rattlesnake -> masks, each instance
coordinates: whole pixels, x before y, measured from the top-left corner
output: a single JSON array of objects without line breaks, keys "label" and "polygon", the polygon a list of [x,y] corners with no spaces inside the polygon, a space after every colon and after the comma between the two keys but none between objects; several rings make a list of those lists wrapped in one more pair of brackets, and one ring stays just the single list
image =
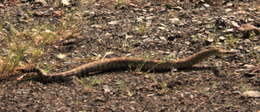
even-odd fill
[{"label": "rattlesnake", "polygon": [[[74,75],[84,74],[92,72],[96,72],[105,71],[116,69],[132,69],[141,68],[142,70],[163,71],[168,71],[174,68],[177,69],[187,68],[191,67],[195,64],[199,63],[200,62],[204,59],[210,56],[214,55],[232,53],[231,51],[227,51],[219,48],[210,48],[202,50],[201,51],[185,58],[176,60],[170,60],[166,61],[162,60],[148,60],[143,58],[139,58],[125,57],[110,58],[99,60],[85,64],[82,65],[67,71],[63,72],[48,74],[46,73],[41,69],[34,67],[17,68],[16,71],[21,71],[22,73],[35,72],[39,75],[36,76],[40,76],[45,78],[60,77],[68,77]],[[24,78],[20,77],[19,80]]]}]

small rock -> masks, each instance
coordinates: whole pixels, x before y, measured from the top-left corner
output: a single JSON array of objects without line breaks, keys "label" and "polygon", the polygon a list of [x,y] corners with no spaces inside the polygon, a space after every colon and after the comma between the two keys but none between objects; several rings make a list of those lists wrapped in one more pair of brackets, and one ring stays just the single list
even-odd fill
[{"label": "small rock", "polygon": [[165,30],[167,28],[163,27],[158,27],[158,29]]},{"label": "small rock", "polygon": [[258,91],[246,91],[242,93],[242,95],[248,97],[252,97],[256,98],[260,97],[260,92]]},{"label": "small rock", "polygon": [[103,88],[105,93],[108,93],[112,91],[111,87],[107,86],[109,85],[104,85]]},{"label": "small rock", "polygon": [[204,6],[208,8],[209,7],[211,6],[208,4],[203,4]]},{"label": "small rock", "polygon": [[223,36],[220,36],[219,39],[223,41],[224,40],[225,40],[227,39]]},{"label": "small rock", "polygon": [[168,19],[173,23],[176,24],[180,23],[180,19],[178,18],[170,18],[172,19]]},{"label": "small rock", "polygon": [[156,18],[156,16],[150,16],[145,19],[149,20],[152,20]]},{"label": "small rock", "polygon": [[56,54],[57,58],[62,59],[66,58],[66,55],[61,53],[60,52],[57,56]]},{"label": "small rock", "polygon": [[224,10],[226,11],[224,12],[229,12],[233,10],[229,8]]},{"label": "small rock", "polygon": [[173,7],[173,9],[178,11],[183,10],[183,8],[179,6],[175,7]]},{"label": "small rock", "polygon": [[119,23],[119,21],[111,21],[109,22],[108,23],[108,24],[113,25],[115,25]]},{"label": "small rock", "polygon": [[231,93],[240,94],[241,94],[241,92],[237,90],[238,91],[234,91]]},{"label": "small rock", "polygon": [[127,35],[126,33],[125,38],[128,39],[135,37],[132,35]]},{"label": "small rock", "polygon": [[145,17],[141,16],[135,19],[137,19],[137,22],[140,22],[144,20],[144,18]]},{"label": "small rock", "polygon": [[89,27],[96,28],[100,28],[101,30],[102,26],[101,25],[95,24],[93,25],[92,25]]},{"label": "small rock", "polygon": [[187,44],[185,45],[190,45],[192,43],[188,41],[187,41],[183,43]]},{"label": "small rock", "polygon": [[200,7],[199,10],[202,10],[200,11],[207,10],[203,7]]},{"label": "small rock", "polygon": [[161,36],[159,38],[164,41],[168,41],[167,40],[165,37]]},{"label": "small rock", "polygon": [[247,18],[248,22],[252,22],[255,21],[255,20],[251,18]]},{"label": "small rock", "polygon": [[86,10],[83,12],[83,16],[94,16],[95,14],[95,12],[93,11]]},{"label": "small rock", "polygon": [[70,0],[61,0],[61,4],[64,6],[66,6],[70,5]]},{"label": "small rock", "polygon": [[233,6],[233,3],[230,2],[225,5],[229,6]]},{"label": "small rock", "polygon": [[233,21],[231,21],[231,23],[233,26],[238,28],[239,27],[240,27],[237,22]]},{"label": "small rock", "polygon": [[254,68],[256,66],[249,64],[245,64],[244,67],[248,68],[251,69],[249,68]]},{"label": "small rock", "polygon": [[213,38],[208,38],[207,41],[211,43],[215,41],[214,40]]},{"label": "small rock", "polygon": [[147,39],[142,41],[146,42],[151,42],[152,40],[147,37],[149,36],[145,35],[141,37],[141,38]]},{"label": "small rock", "polygon": [[223,32],[234,32],[234,29],[232,28],[228,29],[227,29]]}]

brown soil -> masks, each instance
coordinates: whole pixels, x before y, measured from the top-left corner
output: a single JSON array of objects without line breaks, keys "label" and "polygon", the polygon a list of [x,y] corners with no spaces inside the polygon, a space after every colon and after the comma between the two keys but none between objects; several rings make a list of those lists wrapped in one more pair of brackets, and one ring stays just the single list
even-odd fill
[{"label": "brown soil", "polygon": [[[56,81],[45,83],[35,80],[16,81],[16,80],[0,81],[0,112],[13,111],[44,111],[49,112],[56,111],[60,112],[69,111],[99,111],[125,111],[130,112],[134,111],[159,112],[190,111],[228,111],[255,112],[260,111],[260,99],[256,97],[249,97],[241,94],[246,91],[260,91],[260,69],[259,71],[260,48],[259,31],[249,31],[243,32],[239,30],[239,26],[246,23],[251,24],[259,28],[260,24],[259,16],[260,12],[259,2],[252,0],[243,0],[237,1],[223,0],[221,3],[197,1],[184,3],[164,0],[155,0],[125,1],[118,5],[116,1],[104,0],[91,1],[85,0],[75,0],[68,6],[55,6],[51,0],[46,0],[47,4],[44,7],[43,4],[28,0],[14,1],[16,0],[8,1],[4,0],[0,2],[0,19],[3,23],[3,28],[0,34],[8,34],[8,29],[5,25],[6,23],[11,24],[19,31],[23,31],[43,24],[51,26],[60,25],[63,19],[68,19],[68,15],[73,14],[71,22],[78,27],[72,31],[78,35],[76,35],[61,39],[51,44],[45,45],[46,53],[38,59],[33,61],[25,57],[23,62],[34,63],[38,63],[42,67],[50,67],[51,72],[57,72],[64,71],[95,59],[123,56],[139,57],[155,59],[164,59],[181,58],[192,54],[206,47],[213,46],[221,46],[222,48],[236,50],[235,54],[222,57],[218,56],[212,57],[197,65],[200,69],[177,70],[172,72],[156,73],[141,72],[137,70],[123,71],[113,71],[82,77],[74,77],[65,81]],[[2,38],[0,40],[0,55],[5,57],[5,50],[6,46]],[[66,55],[66,58],[56,58],[59,53]]]}]

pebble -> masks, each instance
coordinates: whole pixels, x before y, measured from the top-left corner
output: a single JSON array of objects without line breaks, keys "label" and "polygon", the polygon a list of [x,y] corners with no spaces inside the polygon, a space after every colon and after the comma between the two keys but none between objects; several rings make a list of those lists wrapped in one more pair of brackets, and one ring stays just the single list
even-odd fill
[{"label": "pebble", "polygon": [[223,36],[220,36],[219,39],[221,40],[225,40],[227,39]]},{"label": "pebble", "polygon": [[258,91],[246,91],[241,94],[244,96],[249,97],[253,97],[257,98],[260,97],[260,92]]}]

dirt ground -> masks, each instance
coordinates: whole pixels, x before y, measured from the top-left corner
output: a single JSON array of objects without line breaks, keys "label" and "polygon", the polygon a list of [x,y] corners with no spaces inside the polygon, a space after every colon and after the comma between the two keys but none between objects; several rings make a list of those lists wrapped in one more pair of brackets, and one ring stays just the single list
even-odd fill
[{"label": "dirt ground", "polygon": [[[206,0],[195,0],[191,2],[186,2],[166,0],[117,0],[77,0],[67,3],[58,3],[53,0],[16,0],[0,0],[0,19],[1,23],[0,38],[0,57],[10,56],[7,52],[9,47],[4,38],[13,38],[23,31],[23,42],[34,40],[35,45],[45,37],[41,32],[53,32],[54,36],[42,46],[36,46],[45,52],[36,58],[29,53],[25,55],[17,66],[21,66],[25,63],[36,63],[40,67],[46,69],[51,73],[65,71],[91,61],[106,58],[125,56],[134,57],[142,57],[148,59],[174,59],[183,58],[208,47],[217,46],[229,50],[233,50],[237,53],[225,56],[213,56],[196,65],[204,69],[197,69],[179,70],[161,73],[150,73],[143,71],[134,70],[106,72],[84,77],[71,77],[68,81],[45,83],[34,80],[19,81],[15,80],[4,80],[0,82],[0,112],[9,112],[94,112],[173,112],[205,111],[234,112],[260,112],[260,101],[259,96],[244,95],[249,91],[260,91],[260,41],[259,37],[260,17],[260,2],[256,0],[220,0],[213,2]],[[243,30],[243,24],[250,24],[256,28],[247,30]],[[13,36],[11,32],[18,32]],[[38,36],[33,35],[40,31]]]}]

